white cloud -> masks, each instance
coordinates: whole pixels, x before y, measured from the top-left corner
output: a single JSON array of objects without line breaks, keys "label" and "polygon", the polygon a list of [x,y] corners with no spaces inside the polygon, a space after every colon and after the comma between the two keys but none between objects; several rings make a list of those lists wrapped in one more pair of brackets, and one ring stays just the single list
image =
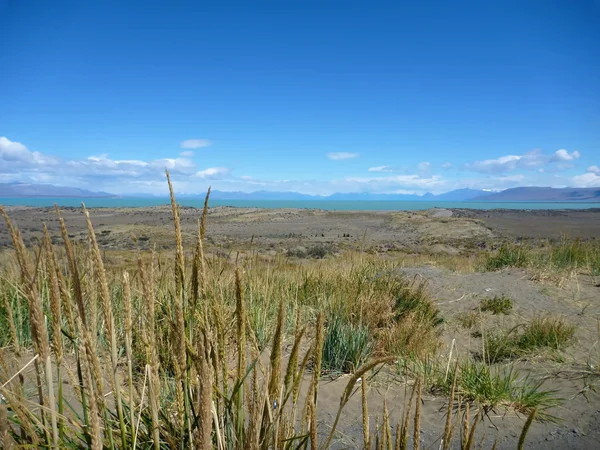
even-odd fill
[{"label": "white cloud", "polygon": [[587,172],[587,173],[571,177],[571,186],[576,187],[600,187],[600,173],[592,172]]},{"label": "white cloud", "polygon": [[[94,187],[103,179],[112,178],[114,187],[114,179],[128,180],[134,178],[149,179],[163,176],[165,168],[170,170],[173,175],[193,175],[197,170],[195,163],[185,155],[174,158],[164,158],[146,161],[140,160],[125,160],[111,159],[107,154],[94,155],[80,159],[62,159],[30,150],[23,144],[11,141],[5,137],[0,137],[0,173],[8,174],[6,178],[17,181],[38,181],[43,179],[49,182],[53,179],[56,183],[71,179],[81,180],[80,184],[88,183]],[[92,178],[95,182],[89,183]]]},{"label": "white cloud", "polygon": [[180,153],[181,158],[182,157],[191,157],[195,154],[194,153],[193,151],[184,151]]},{"label": "white cloud", "polygon": [[24,145],[18,142],[12,141],[3,136],[0,139],[0,161],[4,161],[0,168],[0,173],[7,169],[7,174],[13,170],[27,167],[36,168],[47,168],[47,166],[53,166],[59,163],[58,158],[48,156],[36,151],[32,152]]},{"label": "white cloud", "polygon": [[465,170],[481,173],[503,173],[519,169],[524,170],[533,170],[551,163],[556,163],[556,169],[566,169],[573,166],[567,162],[572,162],[580,157],[580,153],[577,150],[570,153],[566,150],[562,149],[557,151],[551,155],[544,154],[541,150],[537,149],[521,155],[508,155],[493,159],[477,161],[464,165]]},{"label": "white cloud", "polygon": [[356,158],[360,155],[358,153],[346,152],[331,152],[326,155],[328,159],[333,160],[344,160],[349,159]]},{"label": "white cloud", "polygon": [[196,177],[207,179],[220,179],[226,177],[230,173],[230,169],[222,167],[212,167],[196,172]]},{"label": "white cloud", "polygon": [[2,159],[6,161],[19,161],[24,160],[30,158],[31,152],[22,144],[18,142],[11,142],[8,138],[4,137],[0,137],[0,156],[2,156]]},{"label": "white cloud", "polygon": [[596,166],[591,166],[587,168],[587,172],[594,173],[592,174],[599,175],[600,177],[600,167]]},{"label": "white cloud", "polygon": [[483,173],[499,173],[511,171],[516,169],[537,166],[544,164],[539,152],[534,152],[520,156],[516,155],[508,155],[495,159],[491,159],[473,162],[465,165],[465,169],[476,172]]},{"label": "white cloud", "polygon": [[551,158],[550,161],[572,161],[580,158],[580,154],[578,151],[574,151],[570,153],[566,150],[564,149],[560,149],[555,152]]},{"label": "white cloud", "polygon": [[377,167],[372,167],[368,169],[368,172],[391,172],[393,171],[392,167],[388,166],[375,166]]},{"label": "white cloud", "polygon": [[186,149],[195,149],[209,146],[213,143],[209,140],[205,139],[187,139],[189,140],[185,140],[180,143],[180,147]]},{"label": "white cloud", "polygon": [[[328,195],[336,192],[411,193],[422,194],[426,192],[439,193],[466,187],[477,189],[499,190],[519,186],[568,186],[591,187],[600,185],[600,167],[591,165],[585,173],[572,177],[551,173],[552,169],[573,161],[549,161],[556,154],[544,155],[540,150],[523,155],[510,155],[494,160],[480,161],[476,167],[483,175],[476,174],[459,179],[447,178],[440,175],[431,175],[429,171],[406,173],[398,167],[390,166],[371,167],[367,177],[341,177],[333,180],[287,179],[289,173],[280,173],[280,180],[266,179],[257,179],[247,175],[239,177],[232,176],[231,169],[218,166],[200,169],[191,158],[191,152],[183,151],[173,158],[145,159],[113,159],[105,153],[76,159],[64,159],[30,150],[23,144],[0,136],[0,182],[18,181],[72,186],[124,195],[143,193],[167,195],[164,168],[169,169],[175,191],[202,194],[210,183],[215,189],[222,190],[250,192],[258,190],[277,191],[291,191],[321,195]],[[510,167],[534,169],[523,173],[507,173]],[[569,157],[576,158],[575,152],[571,152]]]},{"label": "white cloud", "polygon": [[446,170],[452,168],[453,166],[454,165],[450,162],[446,162],[442,164],[441,167]]},{"label": "white cloud", "polygon": [[388,192],[393,189],[411,188],[424,189],[438,187],[447,183],[448,182],[439,176],[425,177],[415,174],[413,175],[401,175],[382,177],[347,177],[342,181],[349,183],[359,184],[370,188],[369,190],[376,192]]},{"label": "white cloud", "polygon": [[420,162],[417,166],[418,170],[421,172],[427,172],[431,167],[431,163],[429,162]]}]

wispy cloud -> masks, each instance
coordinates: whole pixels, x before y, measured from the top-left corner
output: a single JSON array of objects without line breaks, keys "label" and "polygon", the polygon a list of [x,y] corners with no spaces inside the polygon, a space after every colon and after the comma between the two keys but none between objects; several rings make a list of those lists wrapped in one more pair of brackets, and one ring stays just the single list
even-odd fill
[{"label": "wispy cloud", "polygon": [[191,157],[195,154],[194,153],[193,151],[184,151],[180,153],[181,158],[182,157]]},{"label": "wispy cloud", "polygon": [[420,162],[417,166],[419,172],[426,172],[430,170],[431,168],[431,164],[432,163],[424,161],[426,162]]},{"label": "wispy cloud", "polygon": [[570,153],[567,150],[561,149],[550,155],[544,154],[541,150],[537,149],[521,155],[508,155],[493,159],[477,161],[465,165],[464,169],[475,172],[492,174],[497,173],[504,173],[519,169],[526,170],[533,170],[545,165],[552,163],[559,163],[556,167],[559,169],[565,169],[573,166],[565,163],[574,161],[580,157],[580,153],[577,150]]},{"label": "wispy cloud", "polygon": [[393,171],[392,167],[388,166],[375,166],[377,167],[372,167],[368,169],[368,172],[391,172]]},{"label": "wispy cloud", "polygon": [[447,170],[453,167],[453,164],[450,162],[446,162],[441,165],[441,167],[446,170]]},{"label": "wispy cloud", "polygon": [[448,183],[441,176],[435,175],[430,177],[426,177],[416,174],[411,175],[399,175],[379,177],[346,177],[343,181],[347,183],[352,183],[362,185],[362,190],[367,189],[376,192],[384,192],[392,190],[411,188],[421,189],[434,188]]},{"label": "wispy cloud", "polygon": [[328,159],[333,160],[343,160],[356,158],[360,155],[358,153],[346,152],[331,152],[326,155]]},{"label": "wispy cloud", "polygon": [[213,143],[209,140],[205,139],[187,139],[189,140],[185,140],[180,143],[180,147],[186,149],[196,149],[209,146]]},{"label": "wispy cloud", "polygon": [[588,166],[587,172],[589,172],[600,176],[600,167],[596,166],[590,166],[589,168]]},{"label": "wispy cloud", "polygon": [[555,152],[550,159],[550,161],[572,161],[580,158],[580,154],[578,151],[574,151],[570,153],[566,150],[564,149],[560,149]]},{"label": "wispy cloud", "polygon": [[231,171],[230,169],[223,167],[212,167],[196,172],[196,177],[207,179],[221,179],[229,175]]}]

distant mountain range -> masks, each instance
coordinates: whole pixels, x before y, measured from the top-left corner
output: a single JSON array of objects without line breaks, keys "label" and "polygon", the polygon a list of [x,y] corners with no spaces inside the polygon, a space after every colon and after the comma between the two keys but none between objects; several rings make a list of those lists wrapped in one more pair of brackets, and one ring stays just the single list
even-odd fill
[{"label": "distant mountain range", "polygon": [[[337,193],[327,196],[317,196],[292,192],[282,192],[258,191],[250,193],[240,192],[211,191],[211,198],[217,200],[302,200],[355,201],[359,200],[372,201],[426,201],[430,200],[434,201],[466,201],[489,193],[490,192],[468,189],[461,189],[442,194],[436,195],[429,193],[423,195],[409,194],[388,194],[366,193]],[[180,195],[177,197],[184,198],[197,197],[197,195]]]},{"label": "distant mountain range", "polygon": [[16,183],[0,183],[0,197],[8,198],[45,197],[84,197],[88,198],[93,197],[117,197],[113,194],[102,192],[95,192],[83,189],[45,184],[31,184],[15,182]]},{"label": "distant mountain range", "polygon": [[491,202],[534,202],[538,201],[551,202],[600,202],[600,188],[562,188],[540,187],[520,187],[497,192],[469,189],[470,188],[460,189],[437,195],[429,193],[423,195],[405,194],[348,193],[337,193],[327,196],[314,196],[292,192],[279,192],[259,191],[251,193],[212,191],[211,198],[217,200],[345,200],[354,201],[358,200],[373,201],[450,201],[459,202],[468,201]]},{"label": "distant mountain range", "polygon": [[[521,202],[600,202],[600,187],[594,188],[562,188],[540,187],[519,187],[497,192],[469,189],[460,189],[437,195],[427,193],[423,195],[405,194],[345,193],[337,193],[327,196],[316,196],[292,192],[282,192],[258,191],[249,193],[243,192],[228,192],[215,190],[211,192],[211,199],[216,200],[343,200],[354,201],[358,200],[375,201],[444,201]],[[120,196],[104,192],[95,192],[83,189],[43,184],[11,183],[0,183],[0,198],[52,197],[99,198],[112,198]],[[202,198],[204,195],[192,194],[178,194],[178,198]],[[140,194],[139,197],[153,197],[146,194]],[[135,194],[128,197],[136,197]]]}]

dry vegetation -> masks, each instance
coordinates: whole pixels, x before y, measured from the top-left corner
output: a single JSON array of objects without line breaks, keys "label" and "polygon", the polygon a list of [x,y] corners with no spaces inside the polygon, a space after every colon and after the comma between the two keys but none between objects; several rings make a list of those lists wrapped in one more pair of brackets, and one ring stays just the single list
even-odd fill
[{"label": "dry vegetation", "polygon": [[[476,427],[493,408],[510,407],[526,414],[520,448],[534,418],[553,419],[543,412],[560,401],[536,381],[518,382],[515,370],[503,371],[491,366],[492,360],[527,354],[540,347],[563,348],[574,333],[570,325],[556,319],[538,318],[526,327],[487,342],[487,356],[480,361],[469,358],[452,365],[437,361],[443,318],[428,293],[425,281],[407,279],[396,270],[403,262],[358,252],[298,264],[283,256],[263,261],[257,254],[234,260],[205,255],[206,210],[199,221],[194,251],[185,253],[182,242],[178,206],[172,196],[175,252],[137,251],[134,264],[111,260],[101,253],[87,210],[89,246],[71,243],[66,224],[61,221],[63,245],[55,245],[46,229],[39,246],[28,249],[2,209],[16,251],[6,254],[1,269],[0,348],[0,442],[7,448],[208,448],[229,449],[274,448],[328,448],[335,439],[339,416],[356,389],[362,390],[364,447],[369,448],[419,448],[421,395],[432,391],[448,397],[447,422],[439,446],[447,450],[453,441],[463,449],[474,448]],[[375,428],[370,423],[366,397],[367,383],[381,369],[407,378],[412,393],[399,423],[391,423],[386,404]],[[318,427],[320,377],[350,373],[334,422],[326,429]],[[548,261],[562,270],[584,262],[591,272],[600,270],[598,254],[577,242],[571,248],[553,252]],[[483,262],[489,270],[534,264],[527,250],[504,247]],[[494,299],[485,309],[509,312],[508,302]],[[477,313],[464,318],[464,327],[476,326]]]}]

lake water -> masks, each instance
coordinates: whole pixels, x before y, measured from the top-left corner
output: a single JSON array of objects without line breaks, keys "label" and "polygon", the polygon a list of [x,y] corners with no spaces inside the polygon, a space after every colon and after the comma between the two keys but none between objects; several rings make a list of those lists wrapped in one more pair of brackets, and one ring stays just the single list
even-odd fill
[{"label": "lake water", "polygon": [[[350,201],[308,200],[210,200],[210,207],[222,206],[272,208],[302,208],[332,210],[362,210],[366,211],[413,210],[422,210],[436,207],[441,208],[498,209],[577,209],[600,208],[600,203],[565,203],[543,202],[455,202],[433,201]],[[40,207],[47,207],[55,205],[67,207],[80,207],[82,202],[88,207],[144,207],[164,205],[169,204],[169,198],[0,198],[0,205],[16,205]],[[190,199],[183,198],[177,201],[183,206],[202,208],[204,200],[200,198]]]}]

